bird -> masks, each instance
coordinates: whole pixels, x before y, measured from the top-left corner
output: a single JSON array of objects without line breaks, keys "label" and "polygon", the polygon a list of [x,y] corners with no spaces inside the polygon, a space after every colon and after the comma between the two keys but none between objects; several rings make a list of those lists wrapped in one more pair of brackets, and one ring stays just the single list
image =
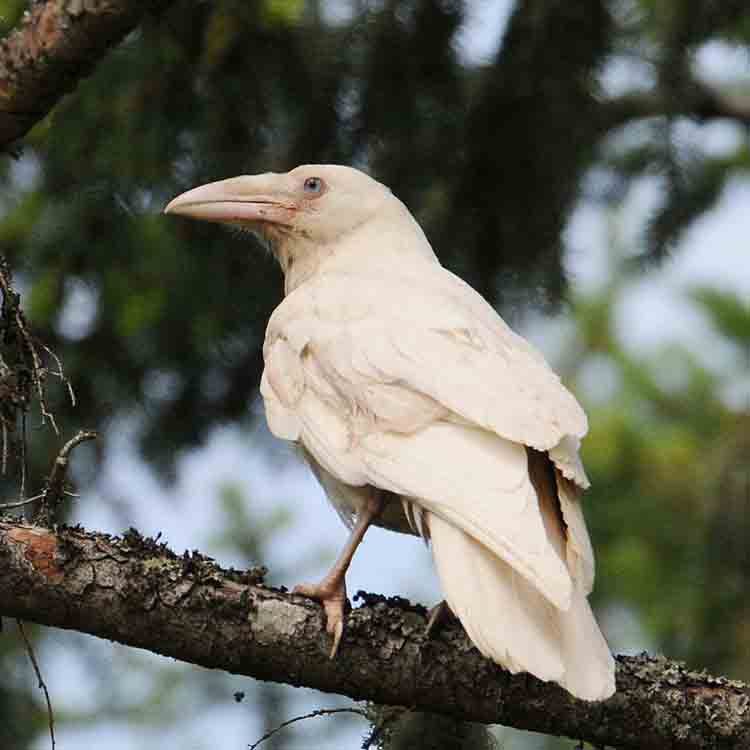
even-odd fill
[{"label": "bird", "polygon": [[350,534],[337,560],[320,582],[297,585],[293,591],[322,603],[335,657],[344,631],[347,601],[345,575],[354,554],[370,525],[421,536],[429,544],[445,602],[480,652],[512,673],[525,672],[564,687],[572,696],[589,701],[605,700],[615,692],[615,662],[588,602],[594,579],[594,556],[580,500],[589,483],[578,450],[588,427],[585,412],[536,348],[512,330],[476,290],[441,265],[421,226],[391,190],[362,171],[341,164],[302,165],[288,172],[239,176],[198,186],[173,198],[164,212],[240,227],[257,235],[278,260],[284,275],[284,299],[270,316],[263,346],[264,368],[260,388],[270,432],[297,445]]}]

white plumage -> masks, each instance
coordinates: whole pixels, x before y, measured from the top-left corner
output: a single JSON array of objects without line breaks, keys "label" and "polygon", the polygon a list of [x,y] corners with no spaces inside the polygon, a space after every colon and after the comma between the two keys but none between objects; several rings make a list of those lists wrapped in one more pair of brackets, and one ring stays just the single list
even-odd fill
[{"label": "white plumage", "polygon": [[330,575],[318,586],[300,587],[325,603],[331,630],[341,637],[343,576],[354,549],[370,521],[400,531],[416,530],[429,539],[445,599],[481,652],[513,672],[527,671],[544,680],[554,680],[578,697],[597,701],[614,693],[614,662],[586,600],[594,581],[594,558],[578,497],[588,484],[577,450],[587,428],[586,415],[537,351],[509,328],[479,294],[440,265],[423,233],[406,208],[386,188],[360,172],[346,167],[313,165],[298,168],[287,174],[237,178],[196,188],[175,199],[166,210],[212,220],[245,224],[264,234],[285,271],[286,296],[269,321],[264,349],[265,367],[261,388],[270,430],[277,436],[300,444],[333,505],[357,536]]}]

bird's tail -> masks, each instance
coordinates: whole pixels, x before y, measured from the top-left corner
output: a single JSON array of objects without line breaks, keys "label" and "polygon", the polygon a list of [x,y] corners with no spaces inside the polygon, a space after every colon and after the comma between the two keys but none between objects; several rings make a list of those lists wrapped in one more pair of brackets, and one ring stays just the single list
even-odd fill
[{"label": "bird's tail", "polygon": [[585,700],[603,700],[615,691],[613,658],[595,620],[586,596],[580,584],[575,586],[570,607],[564,611],[556,608],[510,566],[462,531],[434,514],[428,514],[427,519],[433,555],[446,601],[463,625],[469,637],[481,652],[513,673],[527,671],[543,680],[557,682],[575,696]]}]

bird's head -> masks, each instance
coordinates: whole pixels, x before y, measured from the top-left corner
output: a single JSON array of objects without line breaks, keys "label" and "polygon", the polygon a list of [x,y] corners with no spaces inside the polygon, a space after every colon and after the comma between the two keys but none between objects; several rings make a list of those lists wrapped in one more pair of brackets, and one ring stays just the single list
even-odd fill
[{"label": "bird's head", "polygon": [[240,176],[199,186],[176,197],[165,207],[165,213],[177,214],[210,221],[239,226],[253,231],[265,239],[279,259],[283,261],[284,245],[305,246],[335,242],[367,221],[392,197],[390,190],[359,170],[339,165],[304,165],[285,173],[268,173],[250,176]]}]

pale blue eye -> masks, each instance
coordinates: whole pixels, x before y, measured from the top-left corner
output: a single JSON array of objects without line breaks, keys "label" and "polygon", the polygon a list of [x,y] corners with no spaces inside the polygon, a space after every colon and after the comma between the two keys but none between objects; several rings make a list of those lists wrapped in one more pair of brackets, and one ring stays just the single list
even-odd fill
[{"label": "pale blue eye", "polygon": [[323,183],[320,177],[308,177],[304,182],[304,191],[308,193],[319,193],[322,191]]}]

